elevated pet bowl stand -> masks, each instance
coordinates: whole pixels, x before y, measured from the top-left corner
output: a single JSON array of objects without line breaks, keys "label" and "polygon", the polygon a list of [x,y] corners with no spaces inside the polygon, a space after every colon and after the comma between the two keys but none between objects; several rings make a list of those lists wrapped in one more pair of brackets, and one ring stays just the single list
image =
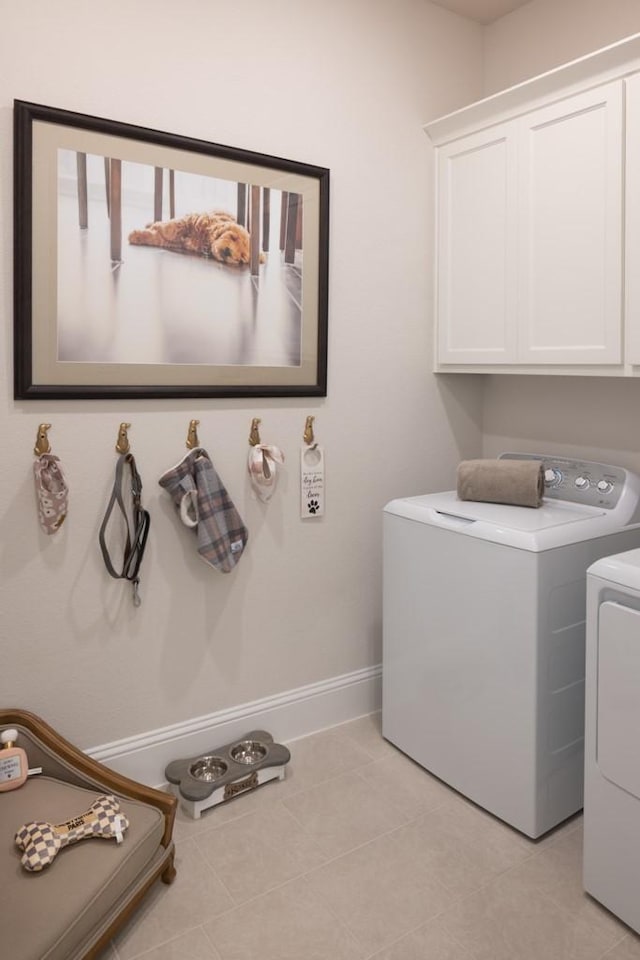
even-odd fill
[{"label": "elevated pet bowl stand", "polygon": [[204,810],[249,791],[272,779],[284,779],[286,763],[290,760],[290,752],[285,746],[275,743],[267,731],[257,730],[250,732],[243,738],[189,759],[180,759],[170,762],[165,770],[165,776],[173,793],[177,796],[186,812],[194,819],[198,819]]}]

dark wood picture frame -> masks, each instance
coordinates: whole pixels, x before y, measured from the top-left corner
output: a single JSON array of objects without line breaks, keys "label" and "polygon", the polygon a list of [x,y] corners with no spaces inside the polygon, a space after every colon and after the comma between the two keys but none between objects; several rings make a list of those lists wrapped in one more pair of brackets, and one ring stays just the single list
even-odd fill
[{"label": "dark wood picture frame", "polygon": [[[66,399],[326,396],[327,376],[329,169],[42,105],[16,100],[14,104],[14,398],[19,399]],[[195,192],[219,189],[234,202],[228,216],[241,231],[242,253],[218,244],[213,253],[131,239],[138,233],[147,237],[152,223],[200,218],[205,209],[174,211],[180,183]],[[123,214],[127,178],[144,180],[145,221],[126,236]],[[158,294],[158,277],[173,289],[173,316],[159,320],[167,298]],[[221,312],[228,331],[219,356],[212,337]],[[185,267],[197,280],[203,293],[199,301],[184,283]],[[161,351],[177,340],[176,323],[187,357]],[[138,354],[129,356],[126,335],[135,328]],[[132,319],[143,316],[152,333],[146,340]],[[196,317],[211,352],[202,349],[195,331]],[[87,201],[87,155],[95,172]],[[117,324],[124,330],[118,353],[112,348]],[[71,293],[80,304],[69,321]],[[117,318],[102,315],[107,301]],[[99,263],[98,279],[86,264]],[[157,327],[173,322],[172,335]],[[130,293],[134,277],[137,285],[135,299]],[[92,324],[101,331],[92,341]],[[99,242],[103,260],[94,256]],[[169,208],[163,221],[162,202]]]}]

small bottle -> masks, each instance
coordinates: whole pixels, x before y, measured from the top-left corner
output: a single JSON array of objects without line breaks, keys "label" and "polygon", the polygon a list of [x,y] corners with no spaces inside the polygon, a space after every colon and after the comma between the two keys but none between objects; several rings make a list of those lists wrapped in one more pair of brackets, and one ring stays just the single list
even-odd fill
[{"label": "small bottle", "polygon": [[25,750],[14,745],[18,735],[18,731],[14,729],[7,729],[0,734],[0,740],[4,746],[0,751],[0,792],[18,788],[25,783],[28,773],[28,762]]}]

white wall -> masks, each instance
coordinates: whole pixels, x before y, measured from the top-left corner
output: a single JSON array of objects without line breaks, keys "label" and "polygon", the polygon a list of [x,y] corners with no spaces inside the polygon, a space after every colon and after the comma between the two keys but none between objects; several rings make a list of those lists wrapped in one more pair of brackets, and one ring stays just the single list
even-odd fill
[{"label": "white wall", "polygon": [[640,30],[640,5],[637,0],[531,0],[523,6],[489,26],[484,35],[485,51],[484,84],[486,96],[615,42]]},{"label": "white wall", "polygon": [[[640,399],[640,384],[636,381],[619,381],[612,378],[585,378],[494,376],[488,378],[484,396],[484,456],[493,456],[508,447],[530,452],[547,452],[607,461],[640,471],[640,437],[637,412]],[[486,29],[485,93],[489,94],[588,53],[640,31],[640,4],[635,0],[534,0]]]},{"label": "white wall", "polygon": [[[480,380],[430,375],[432,226],[430,151],[421,123],[475,99],[481,94],[482,28],[421,0],[330,0],[320,5],[285,0],[229,2],[193,0],[112,0],[107,6],[78,0],[25,0],[4,10],[0,44],[3,82],[0,105],[0,302],[4,326],[0,420],[3,454],[0,460],[0,703],[30,707],[83,747],[109,742],[376,664],[380,661],[381,507],[393,496],[434,490],[453,483],[456,462],[480,452]],[[12,398],[12,101],[15,97],[330,167],[331,173],[329,392],[327,400],[275,400],[14,402]],[[250,544],[237,570],[227,577],[205,567],[156,481],[181,456],[190,418],[200,418],[199,434],[250,530]],[[130,439],[144,482],[144,502],[152,514],[152,532],[142,574],[142,607],[134,611],[128,586],[108,579],[98,550],[97,533],[114,475],[116,429],[122,420],[131,421]],[[59,534],[47,539],[37,526],[31,464],[37,424],[51,421],[50,442],[66,468],[72,493],[69,517]],[[327,516],[302,523],[298,517],[298,459],[305,416],[315,414],[316,437],[327,448]],[[248,431],[253,416],[262,417],[262,439],[282,446],[288,459],[275,499],[266,507],[250,498],[245,473]]]}]

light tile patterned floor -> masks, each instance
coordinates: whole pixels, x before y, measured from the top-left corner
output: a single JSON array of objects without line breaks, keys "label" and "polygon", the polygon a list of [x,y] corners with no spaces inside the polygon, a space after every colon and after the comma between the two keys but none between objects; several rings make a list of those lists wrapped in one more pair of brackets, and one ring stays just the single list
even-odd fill
[{"label": "light tile patterned floor", "polygon": [[372,715],[292,743],[287,778],[205,812],[197,822],[179,811],[176,832],[178,878],[170,888],[158,883],[138,913],[103,954],[102,960],[328,960],[603,960],[640,960],[640,939],[581,890],[582,823],[578,816],[535,844],[469,803],[435,779],[381,738],[379,715]]}]

